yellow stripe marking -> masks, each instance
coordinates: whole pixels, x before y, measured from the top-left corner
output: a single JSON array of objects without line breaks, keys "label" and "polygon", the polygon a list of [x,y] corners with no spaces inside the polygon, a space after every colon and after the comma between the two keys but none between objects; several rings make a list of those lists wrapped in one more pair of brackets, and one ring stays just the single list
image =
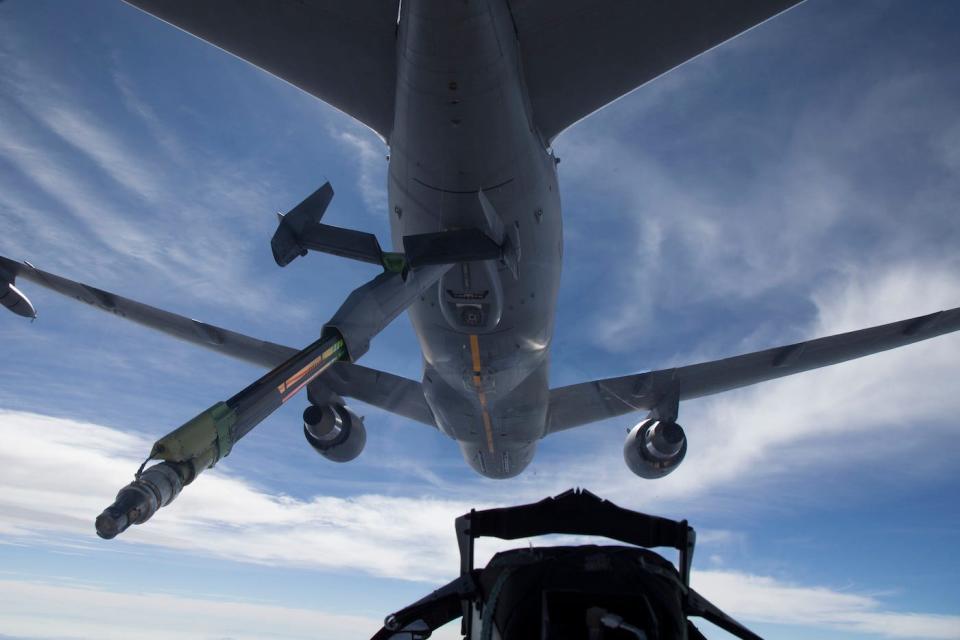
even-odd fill
[{"label": "yellow stripe marking", "polygon": [[482,416],[486,433],[487,439],[488,449],[491,454],[494,453],[494,447],[493,440],[492,427],[490,419],[488,412],[484,409],[482,412]]},{"label": "yellow stripe marking", "polygon": [[478,335],[470,335],[469,338],[471,351],[473,371],[478,374],[481,372],[481,365],[479,349]]},{"label": "yellow stripe marking", "polygon": [[481,364],[478,335],[472,334],[469,336],[473,373],[474,371],[473,382],[477,391],[478,397],[481,407],[481,413],[489,452],[494,454],[494,446],[492,424],[487,408],[487,403],[486,396],[483,390],[481,374]]}]

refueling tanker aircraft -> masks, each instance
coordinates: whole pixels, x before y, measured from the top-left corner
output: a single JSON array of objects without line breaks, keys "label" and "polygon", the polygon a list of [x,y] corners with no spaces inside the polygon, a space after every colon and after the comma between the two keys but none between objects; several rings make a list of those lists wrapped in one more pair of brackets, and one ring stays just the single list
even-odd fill
[{"label": "refueling tanker aircraft", "polygon": [[[19,277],[188,342],[270,369],[262,378],[158,440],[133,480],[95,521],[98,534],[106,539],[147,520],[275,409],[305,387],[309,404],[303,417],[306,441],[324,457],[341,462],[356,458],[367,440],[363,422],[344,402],[349,397],[434,428],[456,440],[468,465],[490,479],[515,477],[531,462],[538,440],[562,430],[621,415],[648,412],[626,437],[624,461],[636,475],[653,480],[669,473],[684,459],[688,440],[677,421],[679,402],[834,364],[952,332],[960,328],[960,308],[710,362],[550,388],[547,374],[563,252],[557,161],[550,144],[562,131],[623,95],[798,3],[794,0],[357,0],[346,2],[276,2],[272,0],[127,0],[129,3],[284,80],[348,114],[376,132],[389,147],[388,207],[394,251],[383,251],[374,235],[321,223],[334,192],[328,182],[281,218],[270,245],[280,267],[313,250],[380,265],[384,272],[352,293],[324,328],[318,340],[302,350],[267,342],[174,314],[0,257],[0,301],[19,316],[35,317],[34,307],[14,283]],[[423,352],[424,370],[420,383],[356,364],[375,335],[406,309]]]}]

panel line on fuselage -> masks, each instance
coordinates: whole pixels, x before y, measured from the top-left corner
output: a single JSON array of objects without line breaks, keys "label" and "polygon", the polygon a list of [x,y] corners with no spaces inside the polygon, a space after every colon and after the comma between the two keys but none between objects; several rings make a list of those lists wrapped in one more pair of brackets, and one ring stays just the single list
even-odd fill
[{"label": "panel line on fuselage", "polygon": [[469,338],[471,353],[473,376],[473,380],[479,399],[483,424],[486,436],[488,449],[491,454],[494,453],[494,445],[492,425],[487,406],[486,396],[483,387],[481,373],[481,364],[478,335],[474,334],[470,334]]},{"label": "panel line on fuselage", "polygon": [[479,189],[455,190],[434,186],[414,177],[413,180],[422,186],[432,190],[444,193],[460,195],[471,195],[476,194],[482,191],[493,191],[514,182],[514,178],[510,178],[499,183],[487,186],[484,186]]}]

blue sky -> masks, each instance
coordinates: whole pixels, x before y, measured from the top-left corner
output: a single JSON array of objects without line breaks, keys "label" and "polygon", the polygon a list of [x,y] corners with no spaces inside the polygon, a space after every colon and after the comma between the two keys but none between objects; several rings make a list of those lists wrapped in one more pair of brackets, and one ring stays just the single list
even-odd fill
[{"label": "blue sky", "polygon": [[[136,467],[152,440],[260,375],[258,370],[158,336],[25,283],[40,316],[33,325],[11,315],[0,318],[5,363],[0,377],[0,638],[127,638],[132,620],[156,620],[142,637],[229,638],[368,638],[384,615],[427,592],[457,571],[451,518],[474,506],[515,504],[581,485],[624,506],[689,520],[702,532],[693,581],[697,589],[772,638],[960,638],[960,573],[958,337],[954,335],[838,367],[683,405],[680,417],[690,439],[688,459],[674,475],[651,484],[628,473],[620,454],[628,417],[552,436],[522,477],[501,483],[480,478],[466,467],[454,442],[428,429],[365,406],[369,446],[355,463],[333,466],[303,443],[298,401],[277,412],[156,519],[110,543],[95,538],[92,521]],[[567,131],[556,141],[565,219],[565,262],[552,361],[554,385],[703,360],[936,311],[960,302],[960,73],[960,6],[953,2],[812,1],[657,80]],[[329,178],[337,191],[328,221],[373,232],[386,244],[384,146],[366,129],[308,95],[116,1],[64,2],[9,0],[0,4],[0,254],[161,307],[293,347],[309,343],[346,294],[374,274],[369,266],[317,255],[277,269],[268,248],[276,217]],[[404,317],[377,338],[363,363],[417,379],[421,360],[410,325]]]}]

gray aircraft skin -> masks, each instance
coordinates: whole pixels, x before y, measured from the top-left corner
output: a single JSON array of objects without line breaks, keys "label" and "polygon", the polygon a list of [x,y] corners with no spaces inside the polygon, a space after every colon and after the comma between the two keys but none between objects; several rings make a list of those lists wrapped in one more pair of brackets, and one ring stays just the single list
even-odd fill
[{"label": "gray aircraft skin", "polygon": [[[623,449],[626,466],[644,479],[665,476],[683,459],[688,442],[677,422],[679,402],[865,356],[960,329],[960,308],[875,327],[698,364],[550,388],[547,371],[564,248],[556,161],[549,143],[565,129],[624,94],[796,4],[800,0],[590,0],[362,0],[303,3],[250,0],[192,1],[126,0],[137,7],[283,79],[352,116],[376,132],[389,146],[388,195],[392,245],[402,252],[407,237],[479,229],[503,251],[498,258],[455,263],[435,285],[422,290],[408,311],[425,360],[422,383],[364,367],[350,359],[336,361],[307,387],[313,407],[343,407],[343,398],[352,398],[436,428],[457,441],[469,466],[488,478],[511,478],[531,462],[538,440],[552,433],[609,418],[648,410],[649,417],[631,430]],[[32,304],[13,283],[20,277],[172,336],[272,370],[299,352],[168,312],[0,257],[0,303],[21,316],[36,316]],[[364,434],[342,455],[310,442],[320,453],[334,460],[349,459],[363,449]]]},{"label": "gray aircraft skin", "polygon": [[548,366],[562,258],[562,227],[555,160],[536,130],[522,77],[512,21],[505,2],[466,3],[437,0],[418,0],[402,4],[399,26],[396,113],[390,144],[389,197],[393,243],[400,250],[403,236],[459,228],[483,228],[487,225],[477,192],[482,190],[498,216],[518,231],[521,251],[517,278],[503,265],[488,261],[459,264],[444,275],[436,296],[424,296],[408,310],[424,356],[423,391],[441,430],[457,440],[468,463],[485,477],[504,478],[519,474],[532,459],[537,441],[545,435],[549,395]]}]

